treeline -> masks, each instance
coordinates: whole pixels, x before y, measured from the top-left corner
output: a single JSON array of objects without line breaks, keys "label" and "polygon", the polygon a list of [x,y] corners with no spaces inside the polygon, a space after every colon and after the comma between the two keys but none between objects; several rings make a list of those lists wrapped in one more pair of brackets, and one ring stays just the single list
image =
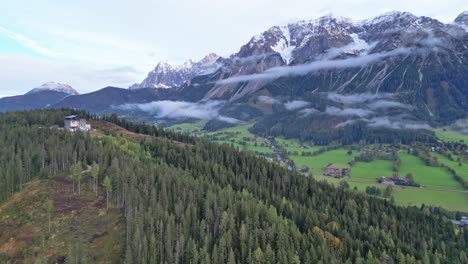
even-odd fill
[{"label": "treeline", "polygon": [[[19,127],[30,131],[27,137],[43,128],[57,147],[71,145],[68,167],[77,160],[87,164],[97,162],[101,168],[98,178],[100,184],[106,176],[111,180],[110,196],[112,205],[121,208],[126,220],[126,249],[122,256],[124,263],[467,263],[468,231],[462,229],[457,232],[447,218],[455,216],[439,208],[421,209],[415,207],[405,208],[395,206],[386,201],[350,190],[339,190],[329,184],[317,181],[288,170],[247,153],[239,152],[230,147],[140,124],[135,124],[109,116],[104,118],[135,132],[156,136],[137,142],[119,137],[91,138],[85,134],[38,127],[43,125],[34,122]],[[8,124],[1,121],[6,117],[0,114],[1,132],[25,118],[34,120],[35,112],[11,113]],[[43,167],[50,170],[52,154],[48,154]],[[23,137],[9,137],[14,146]],[[23,150],[23,145],[18,145],[22,153],[30,153]],[[38,142],[48,139],[39,137]]]},{"label": "treeline", "polygon": [[339,144],[348,145],[362,141],[370,144],[383,143],[395,143],[410,144],[414,142],[437,142],[434,132],[426,130],[410,130],[368,127],[366,123],[360,122],[342,127],[336,128],[332,117],[321,116],[314,119],[309,119],[313,117],[303,117],[303,120],[298,120],[298,116],[283,116],[274,115],[263,119],[252,126],[250,130],[253,133],[268,136],[283,136],[286,138],[297,138],[303,141],[312,141],[316,145],[328,145],[334,142]]},{"label": "treeline", "polygon": [[[58,129],[58,126],[63,126],[63,120],[65,115],[69,115],[73,112],[69,110],[42,111],[2,114],[0,116],[0,202],[5,200],[13,193],[22,189],[23,184],[27,183],[33,177],[37,177],[44,178],[55,175],[59,172],[68,170],[75,164],[79,162],[87,163],[91,160],[87,158],[93,151],[94,144],[89,136],[81,133],[70,134],[67,131]],[[84,117],[87,114],[81,113]]]}]

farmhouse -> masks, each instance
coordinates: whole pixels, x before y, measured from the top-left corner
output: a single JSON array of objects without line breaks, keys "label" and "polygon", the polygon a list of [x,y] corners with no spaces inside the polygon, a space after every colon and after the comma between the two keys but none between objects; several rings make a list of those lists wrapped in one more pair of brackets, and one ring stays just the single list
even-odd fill
[{"label": "farmhouse", "polygon": [[91,129],[91,125],[89,124],[87,124],[86,119],[82,118],[77,115],[73,115],[65,117],[65,128],[71,131],[81,130],[84,131],[88,131]]},{"label": "farmhouse", "polygon": [[456,225],[461,226],[459,227],[468,226],[468,218],[467,216],[463,216],[460,221],[452,220],[452,222]]},{"label": "farmhouse", "polygon": [[325,172],[325,175],[335,177],[342,177],[342,169],[337,167],[332,164],[330,164],[324,168]]},{"label": "farmhouse", "polygon": [[396,176],[389,178],[384,177],[386,176],[381,176],[381,177],[377,179],[377,182],[381,184],[389,185],[393,185],[410,186],[419,187],[419,185],[415,183],[410,179],[406,178],[401,178]]},{"label": "farmhouse", "polygon": [[379,183],[387,185],[395,185],[395,182],[391,179],[386,178],[385,176],[381,176],[378,181]]}]

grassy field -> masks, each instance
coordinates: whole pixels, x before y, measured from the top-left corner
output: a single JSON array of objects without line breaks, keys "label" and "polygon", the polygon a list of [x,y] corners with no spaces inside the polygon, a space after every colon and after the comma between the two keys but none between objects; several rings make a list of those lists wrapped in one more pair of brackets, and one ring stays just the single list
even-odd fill
[{"label": "grassy field", "polygon": [[395,187],[394,190],[393,195],[397,204],[401,205],[410,206],[420,206],[423,204],[442,207],[449,210],[456,211],[468,212],[468,193],[443,191],[432,190],[413,188],[409,188]]},{"label": "grassy field", "polygon": [[260,146],[265,141],[262,139],[260,139],[256,142],[250,141],[246,141],[245,144],[246,145],[240,144],[244,142],[244,138],[252,139],[258,137],[247,130],[253,125],[251,124],[243,124],[233,127],[227,128],[214,132],[207,132],[202,134],[209,137],[216,136],[224,139],[216,140],[211,141],[223,144],[224,143],[229,145],[233,144],[234,147],[240,150],[244,150],[245,149],[253,152],[262,153],[273,153],[272,149],[266,146]]},{"label": "grassy field", "polygon": [[235,137],[241,139],[244,137],[254,137],[256,136],[249,131],[247,130],[254,124],[250,123],[246,123],[248,124],[241,124],[234,127],[227,128],[214,132],[207,132],[206,135],[211,135],[222,132],[223,133],[231,133],[235,134]]},{"label": "grassy field", "polygon": [[172,130],[176,132],[189,133],[193,131],[201,131],[205,125],[207,121],[205,120],[201,120],[196,122],[190,123],[182,123],[173,125],[167,128],[167,129]]},{"label": "grassy field", "polygon": [[[423,204],[442,207],[454,211],[468,212],[468,193],[444,191],[430,190],[418,188],[413,188],[394,186],[392,194],[397,205],[408,206],[420,206]],[[369,184],[365,183],[349,182],[351,188],[357,187],[359,191],[365,191],[366,186],[375,186],[383,191],[386,187],[385,185],[377,184]]]},{"label": "grassy field", "polygon": [[[342,148],[336,150],[328,151],[316,156],[300,156],[301,152],[312,152],[317,150],[321,147],[313,146],[307,149],[301,148],[302,143],[296,140],[280,138],[276,138],[276,144],[282,146],[289,152],[296,152],[300,155],[288,155],[298,168],[307,164],[316,179],[338,185],[341,180],[322,176],[322,168],[331,163],[344,169],[356,154],[348,155],[346,149]],[[396,204],[404,206],[420,206],[424,204],[443,207],[449,210],[456,210],[468,212],[468,192],[458,192],[431,190],[423,188],[412,188],[395,186],[392,194],[395,199]],[[407,173],[411,172],[415,181],[425,187],[458,190],[464,189],[452,176],[445,168],[426,166],[418,157],[407,154],[400,154],[401,163],[400,176],[404,177]],[[247,150],[259,153],[274,153],[270,147],[260,145],[265,141],[257,136],[258,142],[247,141],[245,146],[241,144],[246,137],[252,139],[257,137],[248,131],[251,124],[243,124],[213,132],[202,132],[204,122],[186,123],[170,127],[180,131],[201,131],[199,135],[211,136],[216,135],[221,139],[213,141],[220,143],[232,144],[240,150]],[[381,176],[392,177],[394,161],[386,160],[376,160],[369,162],[358,162],[351,168],[349,184],[351,189],[355,187],[361,192],[365,192],[366,186],[375,186],[383,191],[387,186],[375,183],[375,179]],[[433,154],[444,164],[456,170],[459,175],[468,180],[468,163],[464,162],[460,168],[456,161],[451,161],[439,154]],[[468,143],[468,136],[449,131],[437,130],[437,135],[444,141],[455,141],[464,140]]]},{"label": "grassy field", "polygon": [[[439,191],[420,188],[414,188],[394,186],[392,194],[397,205],[406,206],[415,206],[419,207],[423,204],[433,206],[437,206],[454,211],[468,212],[468,192]],[[352,190],[355,186],[359,192],[365,192],[366,186],[375,186],[383,191],[387,187],[384,185],[375,183],[357,182],[351,180],[347,182]],[[317,180],[322,181],[324,180],[337,186],[341,180],[324,176],[314,176]]]},{"label": "grassy field", "polygon": [[420,184],[421,186],[433,188],[454,189],[459,190],[463,188],[458,182],[454,180],[452,175],[444,168],[440,167],[431,167],[424,164],[422,160],[415,156],[406,153],[400,155],[401,163],[400,176],[404,178],[407,173],[412,173],[415,182]]},{"label": "grassy field", "polygon": [[316,156],[310,156],[290,155],[290,159],[292,159],[297,167],[301,166],[306,165],[310,168],[321,169],[331,163],[332,163],[336,166],[344,168],[348,167],[348,163],[355,157],[352,155],[347,155],[347,149],[341,148],[339,149],[333,150],[325,152]]},{"label": "grassy field", "polygon": [[437,137],[442,140],[448,142],[452,141],[453,142],[459,142],[464,141],[462,142],[468,143],[468,135],[459,133],[455,131],[451,130],[447,128],[446,129],[442,128],[438,129],[436,129],[435,132]]},{"label": "grassy field", "polygon": [[440,154],[436,153],[431,154],[438,158],[439,162],[455,170],[456,173],[466,181],[468,181],[468,162],[466,161],[461,161],[461,165],[460,167],[457,161],[458,156],[454,155],[452,155],[454,160],[450,160],[444,156]]},{"label": "grassy field", "polygon": [[352,167],[350,173],[350,179],[361,179],[365,180],[374,181],[378,178],[382,176],[391,177],[393,173],[392,169],[395,162],[387,160],[374,160],[370,162],[356,162]]}]

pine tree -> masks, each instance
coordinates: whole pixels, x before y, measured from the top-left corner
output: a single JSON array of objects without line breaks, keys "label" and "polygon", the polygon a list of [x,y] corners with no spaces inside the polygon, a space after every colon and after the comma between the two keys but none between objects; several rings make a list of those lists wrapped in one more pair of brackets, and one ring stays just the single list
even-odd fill
[{"label": "pine tree", "polygon": [[100,170],[100,169],[99,165],[95,162],[93,162],[91,168],[90,174],[94,181],[94,190],[97,198],[98,193],[97,191],[98,177]]},{"label": "pine tree", "polygon": [[77,182],[78,184],[78,193],[80,196],[81,192],[81,187],[82,169],[81,162],[77,162],[73,167],[72,172],[72,176],[73,180]]},{"label": "pine tree", "polygon": [[54,207],[53,206],[53,201],[49,199],[48,199],[45,204],[44,206],[47,211],[48,215],[48,231],[50,234],[51,230],[51,215]]},{"label": "pine tree", "polygon": [[102,183],[104,190],[105,188],[106,194],[106,205],[107,211],[109,208],[109,193],[112,192],[112,185],[111,180],[107,175],[104,179],[103,184]]}]

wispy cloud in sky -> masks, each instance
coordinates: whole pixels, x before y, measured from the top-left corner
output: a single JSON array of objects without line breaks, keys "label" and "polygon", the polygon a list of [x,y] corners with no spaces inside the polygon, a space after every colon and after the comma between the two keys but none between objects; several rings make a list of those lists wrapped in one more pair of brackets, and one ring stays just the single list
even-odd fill
[{"label": "wispy cloud in sky", "polygon": [[8,37],[18,42],[18,44],[30,49],[39,54],[52,57],[57,57],[58,55],[57,53],[43,46],[37,42],[27,37],[20,34],[14,32],[2,26],[0,26],[0,34],[3,34]]}]

